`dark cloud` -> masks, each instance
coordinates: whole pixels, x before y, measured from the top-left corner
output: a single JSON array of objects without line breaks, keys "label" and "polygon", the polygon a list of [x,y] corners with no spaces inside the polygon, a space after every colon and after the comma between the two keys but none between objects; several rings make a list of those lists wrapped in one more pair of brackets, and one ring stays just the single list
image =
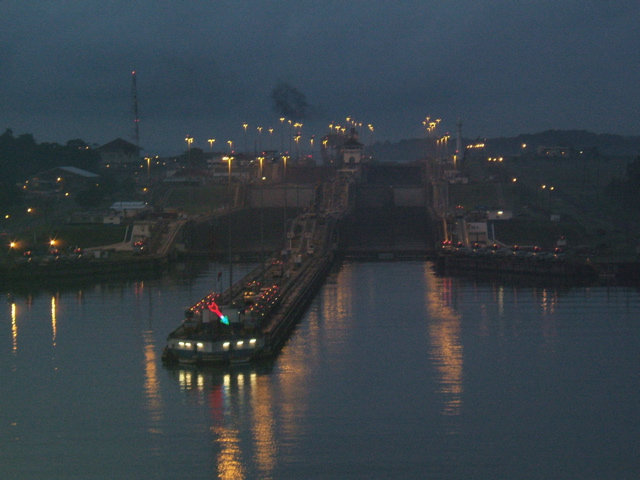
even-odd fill
[{"label": "dark cloud", "polygon": [[38,140],[64,142],[72,137],[100,143],[131,134],[131,70],[137,70],[141,141],[146,148],[163,152],[180,151],[185,134],[193,135],[200,147],[207,148],[206,138],[240,141],[244,135],[242,124],[276,128],[283,113],[289,99],[274,112],[272,92],[281,79],[305,98],[305,131],[320,136],[330,123],[350,116],[375,125],[378,139],[396,139],[419,135],[425,115],[438,116],[451,131],[460,116],[469,136],[510,135],[550,128],[580,128],[626,134],[640,132],[638,79],[640,66],[636,27],[640,19],[640,5],[635,1],[568,0],[562,1],[495,0],[490,2],[455,0],[447,2],[401,0],[397,2],[341,0],[287,2],[142,0],[134,2],[5,0],[0,3],[0,129],[12,127],[16,133],[32,132]]},{"label": "dark cloud", "polygon": [[301,121],[305,119],[309,105],[304,94],[292,86],[285,82],[280,81],[271,92],[270,96],[273,102],[273,109],[278,116],[283,116],[293,120]]}]

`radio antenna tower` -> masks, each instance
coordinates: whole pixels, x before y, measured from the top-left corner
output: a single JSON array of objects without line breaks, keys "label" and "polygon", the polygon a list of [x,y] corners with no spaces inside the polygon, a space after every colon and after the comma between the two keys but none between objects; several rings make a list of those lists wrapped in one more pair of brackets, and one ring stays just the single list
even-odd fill
[{"label": "radio antenna tower", "polygon": [[137,90],[136,75],[136,71],[132,71],[132,90],[133,104],[134,126],[134,135],[133,135],[136,146],[139,148],[139,122],[138,109]]}]

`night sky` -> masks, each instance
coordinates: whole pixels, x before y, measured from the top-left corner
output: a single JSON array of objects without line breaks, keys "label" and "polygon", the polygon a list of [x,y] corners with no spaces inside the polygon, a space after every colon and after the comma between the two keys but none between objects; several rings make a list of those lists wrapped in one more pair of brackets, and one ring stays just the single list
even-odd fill
[{"label": "night sky", "polygon": [[[465,138],[507,136],[553,129],[587,129],[597,133],[640,134],[640,3],[636,0],[501,0],[393,1],[371,0],[275,1],[81,0],[59,1],[0,0],[0,131],[10,127],[15,134],[32,133],[38,142],[60,142],[78,138],[101,145],[118,137],[133,141],[132,70],[137,72],[140,143],[146,154],[173,154],[186,150],[185,136],[194,137],[193,147],[209,149],[208,139],[215,138],[218,149],[228,148],[227,140],[232,140],[234,148],[279,147],[282,134],[271,93],[281,81],[303,93],[308,103],[302,129],[303,138],[326,133],[330,122],[344,123],[347,116],[375,127],[363,135],[364,142],[423,137],[425,116],[442,119],[438,133],[455,132],[456,119],[462,118]],[[271,139],[266,129],[275,128]]]}]

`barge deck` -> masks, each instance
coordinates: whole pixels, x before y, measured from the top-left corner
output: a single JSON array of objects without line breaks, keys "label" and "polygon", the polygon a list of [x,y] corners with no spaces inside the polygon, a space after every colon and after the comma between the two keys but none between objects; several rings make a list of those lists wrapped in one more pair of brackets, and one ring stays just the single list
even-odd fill
[{"label": "barge deck", "polygon": [[[163,362],[168,363],[197,364],[225,364],[249,362],[274,356],[281,349],[293,328],[324,281],[334,260],[333,221],[328,223],[296,219],[290,230],[295,234],[288,236],[287,256],[273,258],[266,264],[258,267],[226,291],[211,293],[186,310],[183,322],[169,335],[163,353]],[[314,249],[307,248],[312,241]]]}]

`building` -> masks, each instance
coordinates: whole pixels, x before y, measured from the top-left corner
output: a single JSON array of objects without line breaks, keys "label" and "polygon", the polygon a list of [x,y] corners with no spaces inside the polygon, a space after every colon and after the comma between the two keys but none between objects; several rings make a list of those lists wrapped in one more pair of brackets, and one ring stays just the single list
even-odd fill
[{"label": "building", "polygon": [[109,167],[114,167],[123,166],[129,164],[141,164],[140,154],[141,148],[120,138],[118,138],[110,142],[101,146],[96,149],[100,156],[102,166]]},{"label": "building", "polygon": [[355,129],[351,129],[351,136],[347,140],[341,147],[342,161],[343,165],[350,165],[359,164],[362,159],[363,144],[359,141]]},{"label": "building", "polygon": [[71,166],[58,167],[38,173],[25,182],[22,187],[27,195],[36,196],[43,196],[73,194],[86,189],[97,181],[101,177],[97,174]]},{"label": "building", "polygon": [[109,210],[113,215],[125,218],[129,217],[133,217],[145,211],[149,210],[149,206],[145,202],[137,201],[120,201],[112,204]]}]

